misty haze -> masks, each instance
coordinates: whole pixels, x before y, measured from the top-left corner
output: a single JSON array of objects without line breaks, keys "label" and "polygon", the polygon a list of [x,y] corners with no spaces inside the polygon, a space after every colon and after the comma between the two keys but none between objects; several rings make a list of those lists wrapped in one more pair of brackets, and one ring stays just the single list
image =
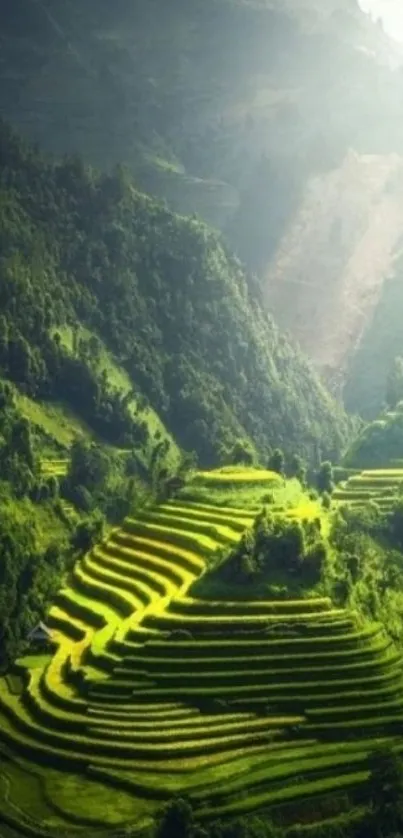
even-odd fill
[{"label": "misty haze", "polygon": [[403,832],[403,8],[397,0],[87,0],[4,0],[0,5],[0,838],[399,838]]}]

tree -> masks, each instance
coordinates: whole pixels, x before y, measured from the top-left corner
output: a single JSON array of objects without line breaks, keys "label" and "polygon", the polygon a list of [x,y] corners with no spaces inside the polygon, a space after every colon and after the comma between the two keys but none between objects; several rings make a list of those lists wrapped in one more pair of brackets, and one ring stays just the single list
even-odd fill
[{"label": "tree", "polygon": [[252,466],[256,463],[256,453],[253,446],[249,440],[241,438],[236,441],[225,455],[225,464],[234,465],[240,464]]},{"label": "tree", "polygon": [[403,498],[399,498],[395,503],[393,507],[390,519],[390,533],[392,538],[392,542],[400,549],[403,545]]},{"label": "tree", "polygon": [[34,470],[34,456],[32,444],[30,425],[27,419],[22,418],[15,421],[12,426],[10,437],[10,448],[12,453],[16,454],[25,462],[29,469]]},{"label": "tree", "polygon": [[370,759],[371,772],[370,777],[371,795],[374,813],[374,819],[377,829],[377,833],[380,837],[401,831],[403,827],[403,762],[402,757],[396,754],[392,750],[385,748],[378,748],[373,753]]},{"label": "tree", "polygon": [[269,458],[268,463],[268,469],[276,472],[280,474],[284,474],[284,455],[282,449],[276,448],[272,453]]},{"label": "tree", "polygon": [[331,507],[331,498],[330,494],[326,491],[325,490],[322,494],[322,505],[324,509],[329,510]]},{"label": "tree", "polygon": [[289,476],[297,478],[300,482],[303,487],[306,483],[306,466],[302,458],[298,454],[294,454],[291,459],[289,469]]},{"label": "tree", "polygon": [[318,490],[322,493],[326,492],[330,495],[333,491],[334,487],[333,476],[333,469],[332,465],[329,461],[325,461],[321,463],[319,470],[317,474],[317,482]]},{"label": "tree", "polygon": [[8,361],[9,328],[8,322],[4,315],[0,315],[0,364],[6,366]]},{"label": "tree", "polygon": [[386,402],[389,408],[394,408],[397,404],[397,403],[403,399],[403,358],[400,356],[396,356],[393,362],[392,367],[389,372],[386,385]]},{"label": "tree", "polygon": [[71,538],[71,543],[74,549],[75,549],[85,552],[89,550],[93,544],[101,540],[103,533],[105,520],[103,515],[98,511],[85,519],[81,520],[77,525],[75,530]]},{"label": "tree", "polygon": [[68,481],[71,487],[83,486],[90,491],[93,491],[104,487],[108,480],[110,473],[111,463],[105,451],[94,443],[89,444],[82,440],[76,440],[71,447],[71,458],[68,476]]},{"label": "tree", "polygon": [[155,838],[189,838],[193,835],[194,829],[193,813],[192,808],[188,802],[179,798],[168,803],[163,812],[162,817],[157,827]]}]

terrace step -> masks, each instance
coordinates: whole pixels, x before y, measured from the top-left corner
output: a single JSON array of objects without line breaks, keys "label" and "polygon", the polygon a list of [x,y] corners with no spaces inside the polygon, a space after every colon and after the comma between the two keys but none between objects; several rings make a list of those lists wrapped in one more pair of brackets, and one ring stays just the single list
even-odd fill
[{"label": "terrace step", "polygon": [[[173,652],[178,658],[198,656],[217,657],[230,655],[235,656],[244,656],[250,651],[251,656],[255,656],[260,653],[271,654],[277,650],[284,654],[290,652],[301,653],[318,650],[325,651],[331,653],[336,647],[341,650],[350,649],[357,651],[368,649],[367,644],[375,641],[391,643],[386,638],[383,627],[379,624],[375,624],[363,630],[354,629],[347,634],[313,634],[318,630],[318,626],[304,627],[304,633],[302,637],[296,633],[293,637],[282,634],[269,636],[262,632],[257,639],[244,639],[240,636],[229,638],[216,639],[208,637],[200,639],[187,639],[163,640],[154,638],[147,641],[145,648],[145,654],[150,655],[163,653],[169,650],[168,656]],[[312,627],[312,634],[307,630]],[[284,631],[282,625],[279,630]]]},{"label": "terrace step", "polygon": [[[257,515],[261,512],[261,506],[251,507],[253,508],[237,507],[232,505],[220,506],[216,504],[211,504],[199,501],[186,500],[186,510],[205,513],[207,519],[211,512],[211,514],[221,515],[225,517],[226,515],[234,516],[241,519],[246,517],[247,518],[255,519]],[[182,505],[184,502],[179,499],[178,501],[171,501],[171,506]]]},{"label": "terrace step", "polygon": [[[233,634],[237,632],[242,633],[269,630],[270,626],[274,629],[288,625],[290,630],[293,631],[293,616],[289,614],[283,614],[235,615],[194,615],[190,613],[175,613],[175,602],[171,602],[168,611],[162,614],[149,614],[145,617],[144,625],[157,628],[166,631],[171,631],[179,629],[186,630],[192,633],[209,634],[229,633]],[[352,627],[352,619],[341,609],[334,609],[324,615],[307,612],[295,615],[294,620],[300,631],[302,626],[312,624],[316,626],[317,631],[325,628],[332,632],[338,630],[344,632]]]},{"label": "terrace step", "polygon": [[[82,566],[86,574],[96,580],[121,590],[126,591],[134,596],[140,603],[139,608],[149,604],[154,599],[166,594],[166,590],[163,589],[157,592],[150,586],[138,580],[133,579],[115,571],[110,570],[98,565],[96,561],[87,554],[82,561]],[[173,585],[172,591],[176,590]]]},{"label": "terrace step", "polygon": [[114,677],[138,680],[150,678],[154,680],[156,685],[181,688],[185,685],[190,687],[194,684],[199,682],[203,693],[206,682],[211,686],[226,686],[232,683],[239,686],[249,683],[251,687],[257,684],[276,684],[278,688],[292,679],[296,682],[308,683],[320,677],[327,681],[333,681],[337,683],[351,675],[351,682],[366,676],[370,677],[393,670],[397,677],[401,670],[396,671],[397,655],[394,659],[381,661],[347,664],[336,668],[332,665],[313,667],[288,667],[273,669],[268,669],[265,664],[258,670],[248,666],[244,670],[238,669],[220,669],[208,670],[188,668],[184,671],[173,671],[169,668],[165,670],[163,665],[151,672],[146,670],[132,670],[128,667],[119,667],[114,672]]},{"label": "terrace step", "polygon": [[74,641],[82,640],[85,636],[88,630],[88,625],[84,622],[67,614],[60,606],[53,605],[49,613],[47,619],[47,623],[49,627],[57,630]]},{"label": "terrace step", "polygon": [[175,650],[173,645],[167,649],[167,654],[159,656],[152,656],[148,655],[149,643],[147,646],[136,655],[126,655],[119,664],[123,669],[135,669],[143,666],[150,672],[159,672],[165,668],[171,672],[198,672],[204,669],[225,671],[261,667],[266,669],[287,668],[291,667],[297,668],[302,664],[309,665],[312,671],[332,665],[333,667],[356,661],[362,666],[369,662],[375,665],[383,665],[385,652],[391,647],[384,644],[377,649],[348,649],[343,652],[331,653],[308,653],[303,650],[298,654],[284,653],[261,655],[223,657],[188,657],[172,656]]},{"label": "terrace step", "polygon": [[[390,673],[346,679],[333,679],[329,681],[287,681],[279,683],[261,683],[231,684],[225,683],[206,686],[203,690],[202,697],[236,698],[238,696],[247,696],[266,695],[268,703],[281,702],[304,707],[308,700],[317,704],[324,698],[331,699],[338,695],[361,690],[365,690],[365,694],[369,696],[373,692],[386,685],[390,687],[391,694],[400,692],[402,688],[400,671],[391,670]],[[177,682],[171,685],[154,687],[148,690],[136,689],[136,700],[147,700],[159,698],[165,700],[170,697],[179,697],[182,701],[191,700],[200,695],[200,688],[185,684],[179,687]]]},{"label": "terrace step", "polygon": [[[125,524],[125,530],[136,537],[144,537],[155,538],[155,542],[162,538],[171,545],[190,548],[194,551],[195,557],[200,556],[207,556],[216,551],[223,543],[227,543],[230,540],[219,535],[214,537],[197,533],[193,533],[178,529],[174,527],[156,523],[153,521],[148,522],[132,519],[126,519]],[[234,543],[239,540],[237,536],[233,538]]]},{"label": "terrace step", "polygon": [[171,602],[169,610],[177,613],[195,615],[201,615],[208,618],[213,616],[224,619],[232,615],[241,617],[257,615],[263,617],[267,614],[286,614],[303,620],[306,614],[312,614],[335,613],[330,597],[320,598],[290,600],[248,600],[232,601],[228,600],[222,601],[195,599],[191,597],[174,597]]},{"label": "terrace step", "polygon": [[194,519],[190,516],[182,516],[173,510],[166,512],[159,508],[152,512],[144,513],[144,518],[138,519],[149,525],[154,525],[154,523],[159,527],[168,527],[171,532],[189,533],[191,536],[196,538],[200,535],[207,536],[224,545],[230,542],[238,542],[241,534],[245,527],[241,528],[233,526],[232,522],[225,524],[221,522],[198,519]]},{"label": "terrace step", "polygon": [[[109,540],[109,544],[117,543],[117,545],[131,548],[132,554],[145,554],[151,558],[156,560],[163,559],[173,562],[176,566],[175,571],[181,568],[186,571],[198,576],[205,567],[205,558],[201,555],[171,541],[165,542],[159,539],[156,532],[154,539],[152,536],[153,528],[146,528],[144,524],[144,534],[138,534],[127,529],[114,533],[113,537]],[[214,544],[214,549],[218,545]]]},{"label": "terrace step", "polygon": [[89,733],[98,739],[122,741],[136,744],[140,741],[151,743],[162,743],[198,741],[202,746],[203,740],[218,736],[225,738],[234,734],[247,736],[255,732],[259,732],[278,735],[278,731],[286,727],[304,722],[304,717],[299,716],[289,717],[255,718],[250,720],[246,719],[233,722],[229,721],[210,721],[194,726],[190,725],[179,727],[171,726],[165,729],[161,728],[150,730],[139,729],[134,726],[131,728],[99,726],[93,726],[89,727]]},{"label": "terrace step", "polygon": [[[96,557],[99,564],[112,569],[116,567],[118,571],[134,578],[138,578],[148,584],[154,584],[156,589],[161,588],[165,590],[166,586],[171,584],[179,588],[187,579],[190,583],[196,577],[196,573],[186,570],[180,566],[175,566],[172,561],[172,557],[163,559],[150,552],[142,551],[131,546],[124,546],[110,539],[107,545],[101,550],[96,550]],[[121,539],[127,539],[123,535]]]},{"label": "terrace step", "polygon": [[185,506],[175,502],[170,504],[162,504],[159,508],[165,515],[174,517],[178,515],[182,518],[188,519],[193,522],[204,521],[211,523],[217,522],[230,527],[240,533],[252,525],[255,519],[255,515],[245,512],[241,512],[237,514],[231,509],[221,510],[216,507],[205,508],[201,509],[194,505],[189,505]]},{"label": "terrace step", "polygon": [[99,568],[104,568],[110,572],[115,572],[120,575],[138,582],[149,588],[153,593],[163,596],[183,583],[183,575],[173,569],[169,563],[155,558],[151,559],[149,555],[134,553],[126,548],[118,547],[113,543],[109,542],[103,549],[95,546],[92,550],[92,558]]}]

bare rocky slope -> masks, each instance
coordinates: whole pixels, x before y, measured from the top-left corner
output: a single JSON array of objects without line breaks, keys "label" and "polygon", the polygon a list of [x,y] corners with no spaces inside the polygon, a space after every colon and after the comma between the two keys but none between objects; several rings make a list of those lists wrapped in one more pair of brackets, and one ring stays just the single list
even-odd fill
[{"label": "bare rocky slope", "polygon": [[296,336],[302,348],[314,361],[317,367],[336,388],[341,384],[352,353],[359,345],[367,324],[378,304],[385,279],[391,271],[397,246],[403,232],[403,158],[396,154],[382,155],[362,155],[349,151],[340,167],[309,180],[298,208],[283,235],[265,276],[267,298],[281,326]]}]

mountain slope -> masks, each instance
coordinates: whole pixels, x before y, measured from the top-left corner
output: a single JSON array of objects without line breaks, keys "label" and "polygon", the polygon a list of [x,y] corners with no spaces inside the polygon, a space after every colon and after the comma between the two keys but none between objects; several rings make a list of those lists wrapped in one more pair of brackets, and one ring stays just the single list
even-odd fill
[{"label": "mountain slope", "polygon": [[[0,103],[2,112],[42,146],[58,153],[78,151],[102,167],[124,160],[134,168],[140,186],[167,197],[178,211],[196,210],[221,226],[227,226],[264,153],[281,162],[301,157],[314,172],[330,156],[341,157],[349,144],[371,151],[381,144],[390,149],[391,136],[375,113],[380,102],[389,112],[400,87],[390,72],[391,48],[383,34],[360,12],[354,0],[341,3],[328,2],[217,0],[165,3],[161,0],[119,0],[111,6],[104,0],[30,3],[26,0],[7,0],[0,11],[1,52],[0,77]],[[402,129],[395,115],[392,136],[403,149]],[[331,126],[323,125],[331,114]]]},{"label": "mountain slope", "polygon": [[400,235],[398,248],[383,286],[378,305],[371,318],[368,318],[362,340],[351,357],[345,388],[345,403],[350,410],[359,410],[365,419],[374,419],[385,404],[388,377],[392,370],[394,359],[403,355],[403,343],[401,323],[401,314],[403,302],[403,264]]},{"label": "mountain slope", "polygon": [[[275,317],[293,333],[334,386],[342,374],[378,299],[383,276],[387,273],[400,222],[399,195],[383,194],[384,182],[400,171],[403,137],[400,108],[402,90],[401,51],[359,9],[355,0],[345,2],[214,0],[175,1],[168,5],[162,0],[119,0],[112,6],[104,0],[79,2],[7,0],[0,10],[0,110],[29,137],[56,154],[79,151],[85,159],[103,168],[124,160],[130,165],[139,189],[164,198],[174,210],[187,214],[196,213],[225,232],[228,241],[248,267],[266,277]],[[310,318],[320,319],[321,327],[308,335]],[[312,290],[296,284],[303,277],[314,283]],[[355,149],[360,158],[346,157],[349,148]],[[373,245],[379,231],[379,249]]]},{"label": "mountain slope", "polygon": [[[178,216],[134,190],[122,169],[109,176],[98,176],[75,158],[53,165],[22,145],[4,125],[1,134],[2,174],[1,204],[2,254],[0,280],[2,354],[0,360],[4,373],[34,396],[65,400],[103,435],[116,444],[133,444],[135,432],[126,399],[121,393],[105,396],[105,382],[93,366],[100,349],[97,334],[125,368],[137,391],[144,395],[182,446],[196,449],[203,463],[210,464],[239,437],[250,438],[264,457],[272,445],[282,445],[289,453],[298,451],[310,459],[322,452],[337,458],[349,426],[300,353],[288,343],[251,293],[239,262],[229,255],[218,234],[197,221]],[[91,343],[79,345],[74,358],[65,350],[60,332],[67,324],[84,326],[96,335]]]},{"label": "mountain slope", "polygon": [[396,155],[358,155],[351,151],[346,157],[342,166],[309,181],[295,216],[283,235],[275,255],[267,270],[265,285],[268,300],[282,327],[290,330],[320,371],[331,379],[342,378],[353,350],[359,344],[368,320],[372,317],[382,294],[383,283],[390,269],[403,226],[403,159]]}]

